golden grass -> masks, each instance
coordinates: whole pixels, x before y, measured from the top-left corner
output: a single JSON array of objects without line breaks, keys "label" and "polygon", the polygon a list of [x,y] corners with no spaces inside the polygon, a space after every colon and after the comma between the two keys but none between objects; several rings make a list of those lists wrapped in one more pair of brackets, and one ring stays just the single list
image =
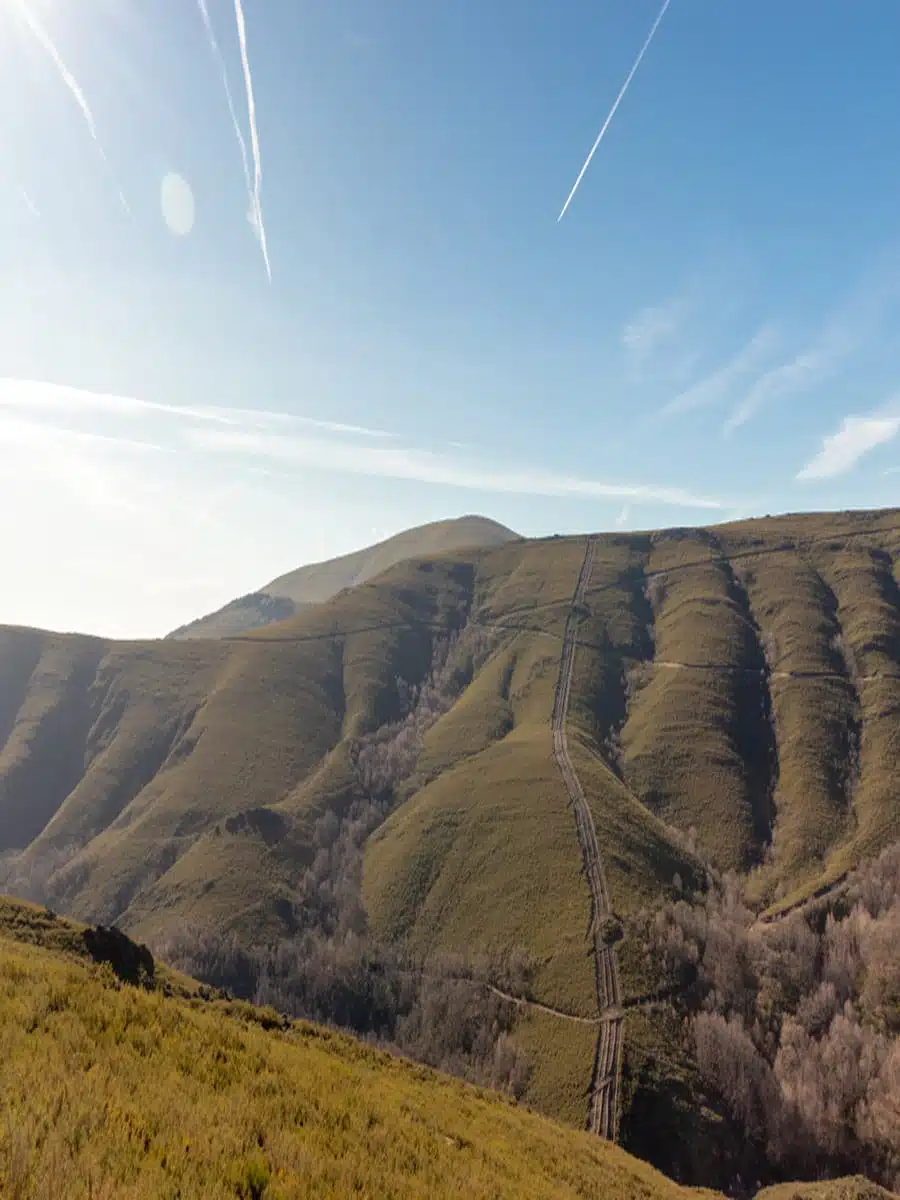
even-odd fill
[{"label": "golden grass", "polygon": [[501,1099],[309,1025],[298,1025],[288,1034],[264,1030],[267,1015],[244,1008],[242,1020],[214,1004],[170,998],[118,985],[108,973],[0,937],[0,1191],[13,1199],[115,1197],[125,1200],[178,1195],[182,1200],[251,1197],[287,1200],[302,1197],[607,1197],[611,1200],[673,1200],[688,1193],[619,1149],[548,1121]]},{"label": "golden grass", "polygon": [[895,1195],[861,1177],[816,1183],[784,1184],[765,1189],[758,1194],[757,1200],[891,1200]]}]

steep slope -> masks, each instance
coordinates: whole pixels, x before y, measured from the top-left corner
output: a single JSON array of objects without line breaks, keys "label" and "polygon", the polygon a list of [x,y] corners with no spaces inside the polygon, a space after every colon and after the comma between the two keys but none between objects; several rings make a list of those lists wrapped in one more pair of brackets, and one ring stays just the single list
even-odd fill
[{"label": "steep slope", "polygon": [[[616,1147],[549,1121],[507,1101],[312,1025],[284,1022],[271,1011],[227,1002],[156,963],[141,986],[123,986],[114,969],[92,961],[90,933],[37,909],[0,900],[0,1109],[0,1189],[18,1197],[114,1195],[138,1199],[176,1192],[185,1199],[248,1196],[292,1198],[361,1195],[408,1197],[603,1197],[612,1200],[670,1200],[718,1193],[684,1189]],[[799,1200],[891,1200],[890,1194],[859,1179],[802,1187],[789,1185],[761,1195]]]},{"label": "steep slope", "polygon": [[[346,757],[346,740],[397,715],[396,672],[415,682],[431,662],[432,628],[451,627],[465,603],[466,573],[449,564],[435,569],[419,589],[388,584],[354,604],[349,597],[328,611],[313,610],[300,636],[277,641],[117,644],[64,636],[6,631],[0,639],[0,656],[16,657],[23,637],[38,659],[18,698],[19,708],[0,758],[0,852],[19,848],[16,876],[33,884],[43,878],[55,903],[78,916],[160,927],[175,918],[209,926],[290,927],[291,883],[312,856],[308,827],[323,787],[332,808],[349,803],[355,785]],[[270,868],[260,874],[261,857]]]},{"label": "steep slope", "polygon": [[250,629],[285,620],[306,606],[325,602],[344,589],[371,579],[404,560],[436,555],[460,549],[490,548],[518,538],[517,534],[496,522],[477,516],[466,516],[410,529],[365,549],[324,562],[305,566],[276,578],[259,591],[234,600],[216,612],[180,628],[169,635],[172,639],[221,638],[243,633]]}]

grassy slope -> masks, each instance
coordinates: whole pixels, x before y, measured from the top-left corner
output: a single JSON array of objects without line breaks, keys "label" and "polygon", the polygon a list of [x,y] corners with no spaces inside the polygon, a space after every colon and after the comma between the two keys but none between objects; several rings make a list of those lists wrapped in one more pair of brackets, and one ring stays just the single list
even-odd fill
[{"label": "grassy slope", "polygon": [[77,930],[29,910],[0,901],[0,1186],[14,1197],[184,1197],[335,1197],[353,1194],[387,1197],[607,1197],[611,1200],[672,1200],[690,1194],[617,1148],[552,1123],[503,1100],[304,1023],[284,1032],[266,1031],[267,1014],[189,998],[189,987],[177,998],[127,987],[77,957]]},{"label": "grassy slope", "polygon": [[[459,704],[430,731],[420,768],[423,783],[372,838],[366,853],[365,896],[374,930],[387,937],[405,937],[422,952],[486,950],[512,945],[525,948],[537,963],[533,996],[543,1004],[582,1016],[596,1016],[596,997],[588,929],[589,895],[583,879],[573,818],[551,749],[550,718],[558,671],[561,633],[584,551],[584,539],[561,540],[508,548],[478,564],[473,618],[520,626],[499,648]],[[584,747],[573,744],[573,754],[598,818],[598,833],[615,843],[610,884],[623,909],[657,892],[659,877],[690,869],[670,835]],[[544,1111],[582,1123],[596,1030],[537,1014],[516,1035],[536,1063],[527,1099]],[[615,572],[616,564],[604,560],[596,569],[595,580]],[[639,992],[648,982],[635,975],[627,981]],[[428,777],[447,762],[459,765]],[[585,637],[598,632],[586,624]]]},{"label": "grassy slope", "polygon": [[[208,1200],[256,1196],[270,1200],[357,1195],[385,1197],[588,1197],[606,1200],[665,1200],[717,1194],[682,1188],[618,1148],[540,1117],[523,1107],[304,1022],[286,1026],[270,1012],[223,1001],[158,964],[153,991],[126,986],[86,956],[80,928],[38,908],[0,899],[0,1191],[19,1200],[113,1197],[129,1200],[171,1195]],[[892,1200],[889,1194],[859,1179],[776,1189],[760,1194],[776,1200]]]},{"label": "grassy slope", "polygon": [[323,603],[344,589],[368,581],[404,560],[438,555],[460,549],[495,547],[519,538],[514,532],[491,520],[476,516],[467,516],[413,528],[362,550],[324,562],[304,566],[275,579],[258,592],[231,602],[222,609],[173,632],[172,638],[221,638],[243,633],[252,628],[287,619],[305,606]]},{"label": "grassy slope", "polygon": [[[254,939],[284,928],[316,814],[346,806],[355,794],[346,741],[397,715],[396,675],[417,679],[428,667],[435,630],[469,623],[497,627],[493,653],[453,708],[428,732],[415,779],[366,852],[365,895],[375,933],[406,938],[423,953],[525,946],[537,960],[536,999],[568,1012],[591,1016],[595,1003],[586,926],[588,906],[571,812],[550,753],[549,723],[562,629],[584,549],[583,538],[511,543],[494,550],[407,564],[286,622],[232,642],[118,644],[20,631],[0,631],[0,831],[9,846],[31,843],[20,865],[29,870],[74,840],[78,853],[54,877],[60,905],[90,918],[116,918],[145,938],[189,924],[231,928]],[[583,619],[571,705],[571,750],[594,814],[615,908],[626,919],[678,876],[689,882],[697,861],[670,826],[695,830],[698,852],[723,867],[751,867],[753,888],[767,902],[802,894],[900,831],[900,802],[892,785],[898,710],[897,603],[898,513],[786,518],[693,532],[601,537]],[[590,1028],[536,1015],[517,1034],[536,1059],[530,1102],[580,1124]],[[634,1045],[633,1066],[666,1056],[671,1034],[652,1014]],[[651,983],[629,933],[620,954],[625,995],[635,997]],[[858,787],[846,786],[846,747],[861,721],[861,773]]]},{"label": "grassy slope", "polygon": [[[849,619],[842,626],[822,588],[797,586],[807,553],[835,556],[827,535],[854,526],[853,517],[804,519],[718,531],[601,538],[584,611],[570,715],[573,757],[592,807],[615,909],[626,918],[675,880],[696,878],[698,862],[670,828],[695,832],[698,851],[724,868],[747,869],[762,860],[775,829],[775,863],[753,874],[762,895],[811,887],[853,851],[843,848],[847,819],[828,821],[845,744],[841,737],[846,684],[830,644],[840,629],[851,643],[860,640]],[[497,577],[488,573],[501,556],[494,553],[478,567],[476,616],[537,627],[503,646],[461,702],[430,734],[422,770],[462,763],[423,783],[370,841],[366,859],[366,896],[374,927],[389,936],[407,936],[424,951],[521,943],[538,959],[535,998],[560,1009],[585,1014],[595,1011],[584,932],[588,900],[571,864],[574,832],[546,739],[559,653],[558,636],[584,544],[573,540],[505,550]],[[586,1041],[585,1031],[541,1020],[520,1035],[539,1063],[530,1099],[570,1119],[576,1043]],[[679,1115],[686,1119],[693,1079],[686,1063],[674,1073],[658,1065],[671,1056],[672,1034],[659,1014],[648,1011],[631,1061],[637,1075],[654,1059],[658,1066],[643,1080],[647,1088],[680,1086],[686,1098]],[[653,984],[629,932],[619,952],[625,996],[639,996]],[[829,679],[770,679],[765,658],[777,633],[794,656],[771,664],[781,671],[832,671]],[[510,688],[524,652],[531,656],[527,712],[510,704]],[[570,1091],[544,1087],[564,1045],[570,1058]],[[883,831],[891,828],[893,801],[882,790],[869,806]],[[890,605],[877,614],[884,643],[891,645]],[[888,759],[871,754],[875,780],[889,779]],[[637,666],[645,682],[626,697],[625,677]],[[784,543],[799,532],[810,545],[800,554]],[[891,532],[864,539],[890,548]],[[891,527],[896,518],[888,513],[873,524]],[[653,573],[663,573],[657,586],[644,587]]]},{"label": "grassy slope", "polygon": [[664,572],[653,608],[654,662],[686,664],[688,669],[674,669],[662,664],[652,672],[630,708],[622,737],[627,781],[653,812],[684,831],[695,827],[700,844],[719,864],[744,870],[755,861],[768,831],[765,815],[764,787],[753,768],[764,736],[759,679],[749,674],[761,665],[752,628],[733,593],[729,566],[712,560],[716,547],[701,535],[677,540],[661,538],[652,546],[647,565],[648,572]]},{"label": "grassy slope", "polygon": [[325,562],[299,568],[272,581],[262,590],[273,595],[290,599],[299,604],[317,604],[329,599],[343,589],[368,581],[404,560],[434,556],[461,549],[496,547],[518,539],[518,535],[494,521],[478,516],[465,517],[432,523],[408,530],[360,551]]},{"label": "grassy slope", "polygon": [[[395,674],[418,678],[430,662],[434,627],[456,624],[467,603],[468,571],[450,562],[430,572],[412,567],[381,589],[365,586],[281,630],[278,638],[216,643],[111,644],[82,638],[8,631],[0,639],[0,662],[18,652],[21,639],[37,645],[38,661],[18,695],[19,709],[0,755],[0,849],[26,845],[19,869],[26,875],[75,847],[77,851],[53,875],[53,900],[78,916],[121,921],[145,935],[174,920],[259,931],[261,925],[277,926],[287,895],[285,879],[302,864],[309,821],[324,804],[349,803],[351,785],[343,740],[396,716]],[[274,841],[235,817],[265,808],[279,831]]]}]

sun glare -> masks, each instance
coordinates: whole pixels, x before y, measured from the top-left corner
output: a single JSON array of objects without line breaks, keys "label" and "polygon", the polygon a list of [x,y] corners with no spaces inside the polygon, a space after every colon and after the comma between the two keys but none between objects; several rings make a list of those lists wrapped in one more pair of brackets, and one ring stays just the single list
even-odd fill
[{"label": "sun glare", "polygon": [[193,228],[195,216],[195,203],[192,189],[186,180],[179,174],[171,172],[166,174],[162,181],[160,196],[162,214],[169,231],[176,236],[186,236]]}]

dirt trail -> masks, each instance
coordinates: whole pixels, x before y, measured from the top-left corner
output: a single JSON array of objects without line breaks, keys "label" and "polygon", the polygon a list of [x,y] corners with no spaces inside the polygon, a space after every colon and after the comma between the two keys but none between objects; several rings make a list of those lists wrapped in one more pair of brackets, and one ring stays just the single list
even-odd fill
[{"label": "dirt trail", "polygon": [[593,818],[569,754],[566,727],[581,610],[590,577],[596,540],[589,538],[565,627],[552,719],[553,753],[563,778],[575,818],[585,874],[591,897],[591,935],[593,940],[598,1011],[608,1018],[601,1021],[594,1061],[586,1126],[589,1131],[609,1140],[616,1140],[622,1049],[621,995],[615,953],[601,940],[600,931],[601,919],[610,912],[606,887]]},{"label": "dirt trail", "polygon": [[[731,664],[695,663],[655,660],[642,665],[658,669],[681,671],[705,671],[717,673],[740,674],[760,674],[756,668],[736,666]],[[769,672],[769,679],[831,679],[845,682],[846,676],[838,672],[819,670],[804,670],[790,671],[775,669]],[[868,675],[857,676],[856,683],[864,683],[891,680],[897,680],[900,676],[890,671]]]},{"label": "dirt trail", "polygon": [[584,1025],[599,1026],[606,1020],[614,1019],[613,1013],[601,1016],[587,1017],[572,1013],[520,996],[507,992],[493,984],[483,984],[485,988],[493,994],[517,1007],[531,1009],[556,1018]]}]

